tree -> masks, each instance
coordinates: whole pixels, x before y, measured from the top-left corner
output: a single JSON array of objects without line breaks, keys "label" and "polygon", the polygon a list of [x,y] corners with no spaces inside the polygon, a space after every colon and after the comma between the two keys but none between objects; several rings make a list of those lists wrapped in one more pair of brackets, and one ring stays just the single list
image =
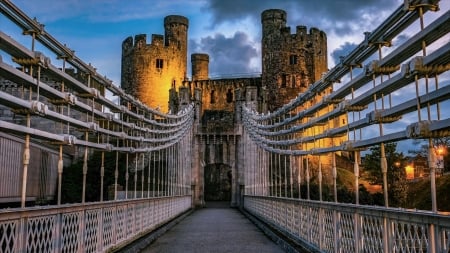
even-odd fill
[{"label": "tree", "polygon": [[[406,165],[406,159],[403,154],[396,152],[396,143],[385,143],[385,154],[387,162],[387,178],[389,202],[390,206],[402,206],[405,204],[407,196],[407,187],[406,174],[404,169]],[[383,177],[381,169],[381,146],[378,145],[370,148],[371,153],[370,153],[365,156],[363,166],[366,173],[366,179],[372,184],[379,184],[383,185]]]}]

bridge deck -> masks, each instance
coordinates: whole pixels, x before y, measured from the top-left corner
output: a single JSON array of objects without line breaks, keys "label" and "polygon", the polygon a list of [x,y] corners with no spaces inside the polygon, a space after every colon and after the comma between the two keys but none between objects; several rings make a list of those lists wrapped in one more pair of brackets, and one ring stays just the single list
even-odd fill
[{"label": "bridge deck", "polygon": [[268,238],[237,210],[228,207],[226,204],[212,203],[206,208],[196,211],[178,224],[141,252],[150,253],[162,252],[166,253],[177,252],[240,252],[256,252],[260,253],[267,252],[282,252],[284,251]]}]

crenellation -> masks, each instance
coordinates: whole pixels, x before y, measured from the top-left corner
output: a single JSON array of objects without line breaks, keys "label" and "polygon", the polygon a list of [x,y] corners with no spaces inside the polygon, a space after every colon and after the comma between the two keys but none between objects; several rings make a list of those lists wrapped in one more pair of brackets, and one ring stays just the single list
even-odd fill
[{"label": "crenellation", "polygon": [[152,34],[151,41],[151,45],[155,46],[156,47],[163,47],[164,45],[164,36],[159,34]]},{"label": "crenellation", "polygon": [[146,38],[146,34],[137,34],[139,35],[135,35],[134,44],[134,48],[138,50],[141,49],[145,48],[147,39]]},{"label": "crenellation", "polygon": [[284,27],[286,23],[287,17],[287,15],[286,11],[279,9],[270,9],[263,11],[261,15],[261,19],[264,26],[265,23],[271,25],[275,24],[279,25],[278,28]]},{"label": "crenellation", "polygon": [[291,36],[291,28],[289,27],[284,27],[279,30],[281,30],[281,34],[285,37]]},{"label": "crenellation", "polygon": [[185,26],[187,29],[189,25],[189,21],[186,17],[178,15],[169,15],[164,18],[164,27],[172,26],[181,25]]},{"label": "crenellation", "polygon": [[298,25],[300,26],[296,26],[296,33],[297,37],[301,40],[304,40],[304,36],[308,35],[307,34],[307,27],[302,25]]}]

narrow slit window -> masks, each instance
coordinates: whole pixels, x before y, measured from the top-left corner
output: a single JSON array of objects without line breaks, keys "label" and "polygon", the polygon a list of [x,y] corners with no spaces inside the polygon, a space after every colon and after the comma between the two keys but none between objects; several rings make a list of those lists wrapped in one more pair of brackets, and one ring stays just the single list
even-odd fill
[{"label": "narrow slit window", "polygon": [[298,61],[297,55],[290,55],[290,65],[296,65],[297,63],[297,59]]},{"label": "narrow slit window", "polygon": [[213,104],[215,103],[215,92],[213,89],[210,94],[210,103]]},{"label": "narrow slit window", "polygon": [[227,104],[228,103],[234,102],[233,101],[233,94],[231,90],[232,89],[228,89],[228,91],[226,95]]},{"label": "narrow slit window", "polygon": [[287,84],[288,75],[284,74],[282,75],[281,86],[283,88],[285,88]]},{"label": "narrow slit window", "polygon": [[161,69],[163,68],[163,59],[156,59],[156,68]]}]

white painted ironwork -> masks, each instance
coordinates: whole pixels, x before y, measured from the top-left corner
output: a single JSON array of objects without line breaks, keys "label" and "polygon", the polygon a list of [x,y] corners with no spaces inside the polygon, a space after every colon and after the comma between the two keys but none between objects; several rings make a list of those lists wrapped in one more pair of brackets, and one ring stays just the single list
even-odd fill
[{"label": "white painted ironwork", "polygon": [[143,234],[151,231],[191,208],[191,196],[181,196],[96,203],[81,205],[67,205],[47,207],[26,208],[22,209],[0,211],[0,252],[104,252],[126,244],[138,238]]},{"label": "white painted ironwork", "polygon": [[[446,252],[450,249],[448,239],[450,227],[450,220],[447,215],[423,211],[355,205],[351,204],[333,203],[293,199],[257,196],[245,196],[245,209],[285,233],[296,239],[324,252]],[[436,251],[431,251],[431,224],[436,234],[436,238],[440,238],[436,244]],[[358,222],[354,222],[357,215]],[[383,248],[387,244],[387,251]],[[293,212],[294,222],[291,214]]]}]

